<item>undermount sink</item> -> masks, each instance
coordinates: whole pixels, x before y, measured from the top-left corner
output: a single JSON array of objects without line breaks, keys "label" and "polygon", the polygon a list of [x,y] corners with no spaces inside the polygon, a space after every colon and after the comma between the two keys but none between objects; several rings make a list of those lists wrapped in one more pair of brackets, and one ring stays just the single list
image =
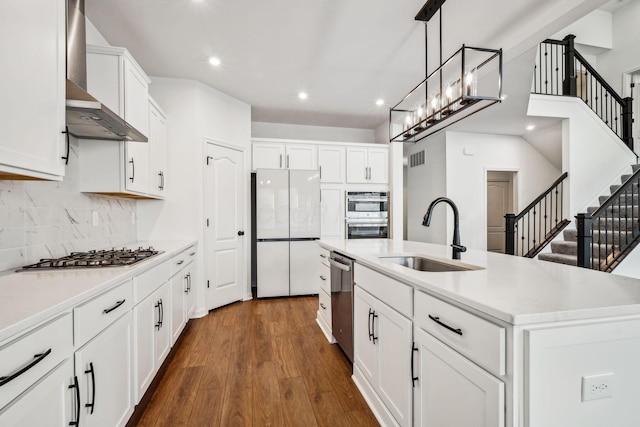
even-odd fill
[{"label": "undermount sink", "polygon": [[381,260],[386,261],[419,271],[436,272],[469,271],[474,270],[472,268],[440,262],[435,260],[416,256],[396,256],[392,257],[379,257]]}]

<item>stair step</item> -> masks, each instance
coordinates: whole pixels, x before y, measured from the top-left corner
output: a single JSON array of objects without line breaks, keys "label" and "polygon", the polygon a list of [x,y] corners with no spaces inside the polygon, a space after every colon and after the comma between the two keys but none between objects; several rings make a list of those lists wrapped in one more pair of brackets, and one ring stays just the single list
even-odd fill
[{"label": "stair step", "polygon": [[594,229],[599,229],[604,232],[604,231],[608,230],[609,232],[621,230],[630,230],[637,229],[639,224],[637,217],[632,219],[630,218],[619,218],[616,217],[612,218],[601,218],[593,221],[593,225]]},{"label": "stair step", "polygon": [[558,254],[550,253],[546,253],[542,254],[539,254],[538,257],[539,260],[548,261],[563,264],[575,266],[577,265],[577,256],[571,255]]},{"label": "stair step", "polygon": [[[623,243],[633,238],[633,231],[625,231],[615,232],[609,231],[608,233],[602,232],[598,230],[594,230],[593,236],[593,240],[596,244],[600,243],[604,244],[605,242],[609,244],[613,243],[618,245],[622,239]],[[563,237],[565,241],[570,242],[577,242],[577,229],[565,229],[563,232]]]},{"label": "stair step", "polygon": [[[616,217],[619,215],[623,218],[632,218],[637,219],[639,218],[640,210],[637,206],[629,206],[625,207],[623,204],[622,206],[614,205],[607,208],[606,212],[609,217]],[[600,207],[587,207],[587,213],[591,214]]]},{"label": "stair step", "polygon": [[[612,194],[616,191],[621,187],[622,187],[622,184],[615,184],[610,186],[610,193]],[[635,182],[630,186],[634,189],[633,193],[637,195],[638,191],[637,192],[638,187],[638,183],[636,182]]]},{"label": "stair step", "polygon": [[[577,256],[577,242],[573,241],[557,241],[551,243],[551,249],[553,254],[557,254]],[[606,245],[599,245],[595,244],[592,249],[594,255],[593,256],[597,258],[599,252],[600,259],[604,259],[607,255],[617,248],[616,246],[610,244]]]},{"label": "stair step", "polygon": [[632,165],[632,169],[634,173],[640,169],[640,164],[634,164],[636,165]]},{"label": "stair step", "polygon": [[[621,195],[620,198],[620,203],[623,205],[627,204],[629,205],[638,206],[639,198],[638,194],[636,191],[635,194],[627,196],[628,195]],[[604,196],[599,196],[599,201],[600,205],[601,205],[610,197],[606,195],[602,195]]]}]

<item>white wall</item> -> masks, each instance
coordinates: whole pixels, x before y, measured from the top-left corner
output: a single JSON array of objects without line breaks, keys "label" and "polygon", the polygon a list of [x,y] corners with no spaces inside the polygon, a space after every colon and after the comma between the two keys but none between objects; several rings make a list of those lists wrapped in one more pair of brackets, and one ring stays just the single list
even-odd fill
[{"label": "white wall", "polygon": [[[446,170],[447,196],[457,204],[460,212],[460,230],[462,244],[473,249],[486,250],[486,191],[487,171],[516,171],[516,197],[515,204],[517,213],[545,190],[560,176],[561,172],[521,137],[516,136],[451,132],[447,132],[446,140]],[[451,215],[447,230],[448,237],[453,233],[453,220]]]},{"label": "white wall", "polygon": [[368,129],[347,128],[320,126],[301,125],[280,123],[251,122],[251,136],[258,138],[275,138],[297,140],[347,142],[374,143],[374,130]]},{"label": "white wall", "polygon": [[406,201],[407,211],[407,240],[444,244],[448,241],[447,224],[446,215],[442,212],[435,213],[432,219],[430,227],[422,227],[423,217],[430,202],[436,198],[447,195],[446,152],[446,137],[444,132],[440,132],[426,138],[415,144],[405,144],[405,157],[424,150],[425,154],[425,164],[419,166],[406,168],[407,176]]},{"label": "white wall", "polygon": [[[613,15],[613,49],[598,56],[598,71],[613,88],[620,94],[625,96],[627,88],[623,88],[622,73],[630,71],[640,69],[640,43],[638,43],[640,36],[640,2],[631,2],[628,6],[618,9]],[[636,87],[636,96],[638,96],[638,90]]]},{"label": "white wall", "polygon": [[[196,314],[205,314],[205,290],[203,226],[204,222],[203,203],[203,172],[205,161],[203,152],[205,140],[217,141],[250,152],[250,106],[214,89],[195,81],[188,80],[153,77],[149,92],[167,114],[168,167],[166,187],[167,199],[163,202],[138,201],[138,238],[156,240],[171,239],[189,239],[198,241],[199,255],[197,276],[199,280]],[[249,183],[249,154],[245,154],[246,177]],[[250,207],[247,202],[246,215],[246,224],[249,224],[249,213]],[[246,277],[247,292],[250,292],[249,277]],[[247,272],[250,265],[250,260],[247,254]]]},{"label": "white wall", "polygon": [[575,42],[581,45],[609,49],[613,48],[613,19],[611,13],[600,10],[595,10],[557,33],[550,38],[561,40],[568,34],[572,34],[576,36]]},{"label": "white wall", "polygon": [[[621,174],[631,172],[631,166],[636,160],[635,156],[624,144],[595,114],[581,99],[568,97],[555,97],[540,95],[530,95],[528,115],[563,118],[563,170],[568,172],[569,203],[568,210],[571,219],[577,212],[585,212],[588,206],[598,206],[598,196],[610,194],[609,187],[613,182],[618,182]],[[606,172],[601,168],[606,164]]]}]

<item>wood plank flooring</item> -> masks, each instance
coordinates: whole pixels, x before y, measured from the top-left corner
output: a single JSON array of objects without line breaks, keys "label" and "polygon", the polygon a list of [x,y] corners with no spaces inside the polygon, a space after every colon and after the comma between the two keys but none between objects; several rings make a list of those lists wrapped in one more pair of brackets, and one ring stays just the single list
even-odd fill
[{"label": "wood plank flooring", "polygon": [[137,425],[141,427],[180,426],[198,427],[206,426],[378,426],[377,422],[351,379],[351,366],[337,346],[329,344],[315,321],[318,304],[318,297],[296,297],[239,302],[210,312],[206,317],[193,320],[142,416]]}]

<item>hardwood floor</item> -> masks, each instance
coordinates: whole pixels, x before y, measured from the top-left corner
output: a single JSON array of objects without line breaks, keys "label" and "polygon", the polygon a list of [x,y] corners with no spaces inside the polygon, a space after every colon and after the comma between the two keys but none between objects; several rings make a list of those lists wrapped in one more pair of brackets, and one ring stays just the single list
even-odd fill
[{"label": "hardwood floor", "polygon": [[193,320],[142,416],[137,425],[141,427],[162,426],[305,426],[378,426],[377,422],[351,379],[351,366],[338,347],[328,343],[315,321],[318,304],[317,297],[297,297],[239,302],[210,312],[206,317]]}]

